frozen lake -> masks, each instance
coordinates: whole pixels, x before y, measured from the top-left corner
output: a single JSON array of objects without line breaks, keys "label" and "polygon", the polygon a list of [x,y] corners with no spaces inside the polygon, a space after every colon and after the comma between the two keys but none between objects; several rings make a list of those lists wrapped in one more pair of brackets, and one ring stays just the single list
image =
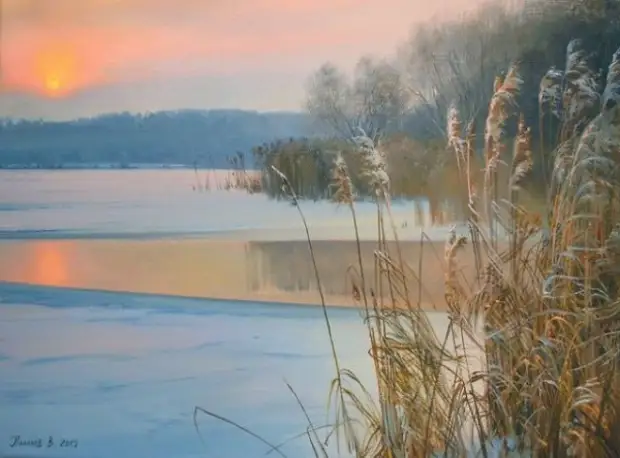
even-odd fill
[{"label": "frozen lake", "polygon": [[[0,171],[0,258],[5,260],[0,271],[0,457],[166,458],[263,456],[269,447],[212,418],[199,417],[204,444],[192,424],[193,407],[200,406],[236,421],[277,444],[306,431],[306,421],[284,381],[293,385],[316,425],[325,424],[328,388],[334,374],[321,307],[192,299],[170,296],[133,294],[130,281],[122,286],[126,293],[93,291],[104,273],[114,269],[116,276],[138,280],[137,271],[128,271],[125,262],[102,264],[101,259],[122,259],[99,240],[178,240],[190,238],[293,239],[303,235],[295,207],[239,192],[196,192],[194,170]],[[354,370],[372,391],[374,386],[365,330],[357,310],[332,308],[330,313],[343,366]],[[352,228],[348,209],[331,204],[306,202],[303,206],[315,238],[352,238]],[[417,214],[411,205],[395,205],[394,212],[403,238],[419,238],[420,228],[430,228],[434,222],[423,201]],[[188,247],[183,255],[159,255],[158,262],[181,262],[202,275],[226,274],[201,260],[202,253],[191,254]],[[148,288],[148,275],[140,272],[141,291],[187,291],[188,285],[172,285],[169,274],[149,277],[162,288]],[[372,239],[375,229],[375,206],[360,203],[358,210],[363,233]],[[302,437],[281,448],[288,457],[313,456],[307,440]],[[62,250],[80,238],[80,256]],[[13,446],[17,435],[23,444],[31,441],[36,446]],[[443,328],[445,319],[436,314],[437,326]],[[133,252],[124,246],[120,245],[127,258]],[[64,438],[70,447],[59,448]],[[46,447],[51,436],[53,447]]]},{"label": "frozen lake", "polygon": [[[285,384],[285,379],[294,387],[316,424],[325,424],[328,387],[334,372],[321,308],[313,307],[207,301],[0,284],[0,456],[117,458],[122,457],[166,458],[262,456],[269,448],[232,427],[202,415],[199,422],[204,445],[193,425],[193,407],[200,406],[236,421],[277,444],[305,431],[307,425],[302,413]],[[357,372],[365,381],[373,382],[364,327],[355,310],[333,309],[329,310],[343,364]],[[290,457],[311,457],[311,450],[304,437],[287,445],[281,450]],[[43,448],[11,446],[12,438],[18,434],[23,440],[43,438]],[[78,441],[78,448],[45,447],[50,436],[58,443],[62,438]]]},{"label": "frozen lake", "polygon": [[[199,192],[195,190],[197,179],[194,170],[148,170],[18,171],[0,170],[0,238],[136,238],[205,236],[214,237],[241,237],[245,239],[275,239],[303,237],[302,225],[296,207],[272,200],[263,195],[249,195],[241,191],[221,191]],[[332,203],[305,201],[302,208],[315,238],[353,238],[353,229],[349,209]],[[432,215],[427,202],[422,198],[415,207],[412,203],[394,205],[393,213],[401,237],[419,239],[421,227],[429,231],[435,226],[449,225],[452,221],[447,207]],[[376,239],[376,207],[370,202],[357,204],[357,212],[363,237]],[[228,171],[200,171],[200,177],[209,174],[212,181],[225,181]]]}]

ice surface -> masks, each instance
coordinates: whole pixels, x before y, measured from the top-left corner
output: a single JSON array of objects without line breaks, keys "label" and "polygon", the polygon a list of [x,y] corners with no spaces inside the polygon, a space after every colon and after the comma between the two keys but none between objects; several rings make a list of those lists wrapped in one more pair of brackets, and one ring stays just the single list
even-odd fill
[{"label": "ice surface", "polygon": [[[271,200],[263,195],[250,195],[241,191],[224,191],[198,192],[194,190],[196,179],[194,170],[124,170],[18,171],[0,170],[0,238],[99,237],[134,237],[230,235],[233,230],[246,239],[300,238],[305,237],[297,209],[288,203]],[[353,229],[349,208],[328,202],[304,201],[302,207],[315,238],[353,238]],[[423,199],[417,202],[419,213],[411,202],[404,204],[395,203],[393,209],[394,219],[401,237],[419,239],[421,226],[427,230],[431,227],[428,203]],[[376,238],[376,207],[370,202],[356,204],[360,228],[363,237]],[[440,236],[444,239],[446,232],[445,227]]]},{"label": "ice surface", "polygon": [[[213,301],[61,289],[3,283],[0,277],[0,457],[170,458],[215,457],[229,458],[263,456],[269,447],[214,418],[198,417],[204,444],[191,421],[194,407],[200,406],[236,421],[276,444],[306,431],[307,422],[284,382],[292,384],[316,425],[325,424],[328,387],[334,373],[321,307]],[[195,172],[186,170],[100,171],[0,171],[0,238],[57,238],[228,236],[233,232],[247,238],[295,238],[303,235],[297,210],[290,205],[239,192],[195,192]],[[355,371],[371,390],[374,386],[365,330],[357,310],[329,309],[342,365]],[[302,203],[314,237],[352,237],[349,209],[328,203]],[[412,204],[394,206],[396,224],[406,223],[399,236],[419,238],[420,228],[430,225],[427,213],[417,220]],[[362,233],[374,238],[376,210],[371,203],[357,205]],[[304,436],[284,446],[281,451],[291,458],[313,456]],[[24,441],[41,438],[42,448],[9,446],[17,434]],[[62,439],[78,440],[78,448],[59,448]],[[445,320],[437,314],[438,326],[445,326]],[[55,446],[46,448],[50,435]]]},{"label": "ice surface", "polygon": [[[0,284],[0,435],[0,456],[150,457],[237,457],[260,456],[269,448],[216,419],[200,416],[199,424],[204,446],[192,422],[193,408],[200,405],[250,428],[276,444],[306,430],[306,420],[284,382],[292,384],[316,424],[325,424],[328,387],[334,372],[321,308],[311,307],[193,300]],[[354,370],[372,386],[372,376],[364,327],[356,310],[329,309],[343,365]],[[8,447],[12,436],[78,439],[77,449]],[[309,445],[303,437],[283,447],[283,452],[295,457],[311,456]]]}]

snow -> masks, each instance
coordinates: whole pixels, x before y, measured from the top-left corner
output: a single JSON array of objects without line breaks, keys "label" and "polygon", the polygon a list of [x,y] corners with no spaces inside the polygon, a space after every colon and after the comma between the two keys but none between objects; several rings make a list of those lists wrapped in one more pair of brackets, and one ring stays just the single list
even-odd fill
[{"label": "snow", "polygon": [[[0,456],[150,457],[234,457],[259,456],[269,448],[225,423],[205,416],[198,417],[202,441],[192,422],[194,407],[199,406],[240,423],[275,444],[305,431],[307,424],[284,380],[292,385],[317,424],[325,424],[328,387],[334,372],[321,307],[311,307],[228,302],[70,290],[0,283],[0,406]],[[331,308],[329,312],[343,365],[357,371],[372,390],[372,375],[365,329],[357,311]],[[13,435],[32,438],[76,439],[79,445],[76,449],[9,447]],[[313,456],[309,445],[303,437],[282,448],[291,457]]]},{"label": "snow", "polygon": [[[273,239],[293,239],[306,238],[297,209],[288,203],[269,199],[263,195],[249,195],[242,191],[223,191],[199,192],[194,190],[197,180],[194,170],[126,170],[16,171],[0,170],[0,238],[126,238],[207,236]],[[315,239],[345,238],[350,240],[354,235],[349,208],[328,202],[302,201],[302,208]],[[419,240],[421,227],[444,241],[448,227],[431,228],[428,202],[421,200],[417,203],[423,215],[416,214],[414,203],[393,203],[393,215],[400,237]],[[376,239],[376,206],[369,201],[355,205],[362,238]],[[227,172],[219,170],[217,180],[224,180]],[[204,181],[204,175],[215,172],[199,171],[199,178]]]}]

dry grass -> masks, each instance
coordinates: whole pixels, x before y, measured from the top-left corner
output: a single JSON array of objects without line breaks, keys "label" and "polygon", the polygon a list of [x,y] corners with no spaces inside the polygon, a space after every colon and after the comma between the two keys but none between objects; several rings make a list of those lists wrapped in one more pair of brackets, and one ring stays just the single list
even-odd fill
[{"label": "dry grass", "polygon": [[[445,335],[437,335],[421,307],[424,285],[410,286],[421,281],[422,270],[388,249],[386,239],[397,236],[390,228],[389,182],[381,159],[380,146],[363,137],[356,140],[367,163],[367,176],[375,191],[378,212],[376,261],[382,275],[389,278],[388,303],[371,287],[382,283],[364,279],[353,286],[361,305],[365,308],[379,395],[378,405],[371,403],[354,375],[341,369],[337,389],[346,380],[358,389],[339,393],[335,425],[362,423],[362,433],[351,426],[344,432],[352,454],[359,457],[502,456],[567,457],[620,456],[620,387],[618,318],[620,311],[617,280],[620,269],[620,212],[619,191],[620,116],[619,112],[620,52],[615,54],[601,95],[596,74],[586,66],[585,52],[573,41],[568,48],[566,75],[556,79],[556,69],[541,82],[541,109],[561,118],[563,126],[557,150],[549,160],[554,166],[546,216],[534,213],[519,202],[533,164],[530,133],[518,111],[517,101],[521,83],[517,66],[510,68],[505,78],[497,80],[486,123],[484,180],[482,196],[476,194],[469,129],[462,129],[458,112],[452,108],[449,117],[449,145],[454,151],[470,213],[468,234],[453,234],[447,242],[444,257],[450,327]],[[479,273],[476,284],[465,283],[458,267],[459,252],[466,243],[473,243]],[[355,212],[349,189],[342,187],[337,200],[350,206],[355,220]],[[346,165],[339,161],[336,186],[346,183]],[[517,123],[516,138],[506,139],[507,125]],[[473,358],[480,354],[484,360],[476,371]],[[349,408],[346,416],[340,405],[343,401]],[[317,457],[327,452],[317,448]]]},{"label": "dry grass", "polygon": [[[620,457],[620,299],[619,295],[620,255],[620,89],[620,50],[614,54],[605,84],[600,84],[577,41],[568,46],[566,73],[555,70],[541,82],[540,111],[560,118],[563,126],[556,151],[546,161],[554,166],[545,215],[529,211],[520,199],[532,162],[530,133],[519,114],[517,102],[521,82],[517,65],[510,68],[505,78],[497,79],[486,125],[482,195],[478,195],[473,178],[471,127],[462,130],[458,112],[452,109],[449,118],[449,144],[456,156],[463,192],[468,198],[469,234],[452,234],[445,246],[446,301],[450,323],[446,334],[438,336],[421,304],[425,302],[421,260],[415,264],[385,242],[398,237],[390,217],[389,174],[380,147],[363,134],[355,140],[367,167],[366,177],[374,192],[377,208],[376,279],[364,276],[362,263],[353,267],[354,297],[365,312],[379,398],[375,403],[354,374],[341,366],[332,340],[337,376],[331,389],[334,430],[353,456],[391,458],[532,456],[537,457]],[[335,179],[337,201],[350,206],[352,218],[356,222],[353,194],[345,162],[339,158]],[[459,270],[459,251],[470,242],[476,255],[477,280],[469,284]],[[307,431],[317,457],[329,456],[312,423]],[[518,124],[516,138],[506,138],[509,123]],[[373,289],[384,287],[379,275],[387,279],[388,294]]]}]

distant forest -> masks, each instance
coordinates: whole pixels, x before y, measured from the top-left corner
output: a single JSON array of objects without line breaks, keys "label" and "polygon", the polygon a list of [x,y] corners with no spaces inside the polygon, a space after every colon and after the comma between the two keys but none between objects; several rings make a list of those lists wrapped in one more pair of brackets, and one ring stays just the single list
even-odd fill
[{"label": "distant forest", "polygon": [[115,167],[127,167],[133,164],[150,164],[179,165],[218,168],[230,168],[230,158],[238,157],[240,153],[244,154],[246,167],[251,168],[253,163],[251,148],[257,145],[278,140],[308,136],[311,131],[309,115],[285,112],[271,113],[262,113],[238,110],[214,110],[208,111],[184,110],[135,115],[127,113],[106,115],[93,118],[64,122],[54,122],[23,120],[3,120],[0,125],[0,167],[26,167],[59,168],[92,164],[105,164]]}]

